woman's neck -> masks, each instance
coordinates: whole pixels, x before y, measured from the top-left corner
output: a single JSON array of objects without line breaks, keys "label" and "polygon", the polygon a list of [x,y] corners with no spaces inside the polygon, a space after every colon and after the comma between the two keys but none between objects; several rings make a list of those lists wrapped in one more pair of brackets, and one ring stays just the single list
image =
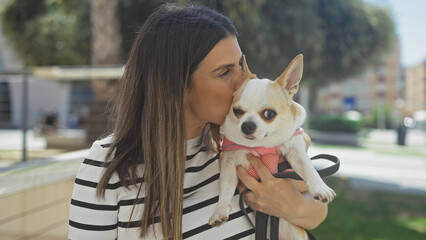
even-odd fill
[{"label": "woman's neck", "polygon": [[195,124],[187,123],[186,129],[186,133],[185,140],[187,140],[192,139],[201,135],[206,124],[207,123],[201,123]]},{"label": "woman's neck", "polygon": [[185,113],[186,128],[186,132],[185,139],[186,140],[192,139],[201,135],[205,126],[206,126],[207,122],[203,121],[198,118],[197,118],[191,114],[187,111]]}]

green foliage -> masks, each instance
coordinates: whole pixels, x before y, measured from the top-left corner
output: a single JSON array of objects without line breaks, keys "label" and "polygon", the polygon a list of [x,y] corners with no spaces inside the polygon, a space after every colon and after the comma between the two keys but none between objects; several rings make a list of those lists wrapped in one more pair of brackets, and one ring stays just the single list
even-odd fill
[{"label": "green foliage", "polygon": [[364,121],[364,127],[372,128],[376,128],[380,127],[378,126],[379,118],[383,118],[384,120],[386,130],[392,128],[391,117],[391,110],[389,106],[379,106],[375,108],[372,116],[368,118]]},{"label": "green foliage", "polygon": [[[3,14],[0,13],[3,22],[2,26],[5,33],[17,52],[28,65],[76,65],[90,64],[91,53],[90,48],[90,37],[91,33],[90,24],[90,1],[84,0],[75,0],[71,1],[63,0],[18,0],[16,1],[3,2]],[[153,9],[163,2],[159,0],[119,0],[117,12],[120,24],[120,28],[123,38],[123,48],[126,53],[130,51],[130,48],[141,26]]]},{"label": "green foliage", "polygon": [[321,116],[316,118],[312,118],[310,121],[310,125],[309,125],[311,129],[322,131],[339,132],[355,133],[359,132],[359,131],[361,127],[361,121],[358,121],[350,120],[340,116]]},{"label": "green foliage", "polygon": [[71,1],[63,0],[15,0],[8,3],[4,8],[1,15],[2,28],[12,45],[27,65],[64,65],[87,64],[90,62],[90,34],[89,15],[90,6],[88,0],[75,0]]},{"label": "green foliage", "polygon": [[[338,0],[203,0],[195,1],[175,0],[174,2],[200,2],[224,13],[234,22],[240,34],[240,44],[247,58],[252,71],[263,77],[273,78],[280,74],[294,56],[300,53],[304,54],[304,83],[321,84],[329,81],[340,80],[347,76],[361,72],[366,66],[375,62],[390,45],[394,35],[394,25],[387,11],[367,4],[361,0],[342,1]],[[69,1],[65,0],[17,0],[6,3],[1,17],[3,30],[16,49],[28,65],[77,64],[86,64],[90,62],[90,1],[84,0]],[[123,39],[124,52],[128,52],[135,36],[144,21],[152,10],[164,1],[156,0],[119,0],[118,13]]]},{"label": "green foliage", "polygon": [[346,77],[360,73],[369,65],[374,64],[390,46],[394,38],[394,24],[387,11],[368,4],[361,0],[342,1],[338,0],[249,0],[245,1],[233,0],[206,0],[197,2],[203,2],[212,7],[218,8],[233,21],[240,33],[239,41],[242,48],[247,57],[251,70],[261,76],[273,78],[279,75],[293,58],[300,53],[304,54],[304,78],[303,83],[320,84],[332,81],[341,80]]},{"label": "green foliage", "polygon": [[163,2],[159,0],[119,0],[118,7],[117,11],[120,24],[120,29],[122,34],[123,40],[123,52],[126,53],[130,52],[130,49],[138,33],[140,28],[151,12]]}]

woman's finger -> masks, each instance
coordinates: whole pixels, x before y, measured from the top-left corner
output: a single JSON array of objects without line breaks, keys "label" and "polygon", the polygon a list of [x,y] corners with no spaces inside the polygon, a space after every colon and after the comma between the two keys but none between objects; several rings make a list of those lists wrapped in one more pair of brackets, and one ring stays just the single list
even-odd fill
[{"label": "woman's finger", "polygon": [[257,174],[260,178],[263,181],[267,181],[275,179],[268,169],[263,163],[260,159],[255,156],[251,154],[248,154],[247,157],[251,164],[254,168]]},{"label": "woman's finger", "polygon": [[244,167],[240,166],[237,166],[237,173],[238,177],[242,183],[243,184],[249,189],[255,191],[258,187],[259,183],[257,180],[247,173],[247,171]]},{"label": "woman's finger", "polygon": [[237,188],[240,194],[241,194],[246,187],[245,186],[245,185],[240,182],[239,182],[237,186]]},{"label": "woman's finger", "polygon": [[[249,190],[247,190],[244,195],[244,203],[250,207],[252,209],[256,211],[258,211],[258,207],[259,205],[257,204],[256,195],[253,191]],[[245,188],[246,187],[242,184],[240,184],[237,186],[240,193],[241,194]]]},{"label": "woman's finger", "polygon": [[283,156],[280,156],[279,160],[279,164],[280,163],[288,160]]}]

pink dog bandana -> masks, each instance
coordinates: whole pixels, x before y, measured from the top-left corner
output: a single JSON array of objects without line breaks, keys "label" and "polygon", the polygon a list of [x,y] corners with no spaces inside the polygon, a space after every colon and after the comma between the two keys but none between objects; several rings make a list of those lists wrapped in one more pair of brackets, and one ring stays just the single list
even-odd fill
[{"label": "pink dog bandana", "polygon": [[[259,158],[271,173],[274,174],[278,172],[278,166],[279,156],[282,154],[280,149],[281,145],[273,147],[250,147],[239,145],[235,143],[224,137],[222,142],[221,149],[223,151],[229,151],[242,149],[246,149],[250,150],[252,154]],[[251,176],[259,180],[259,177],[255,171],[252,165],[249,165],[246,169]],[[302,128],[298,128],[293,134],[293,136],[300,134],[304,131]]]}]

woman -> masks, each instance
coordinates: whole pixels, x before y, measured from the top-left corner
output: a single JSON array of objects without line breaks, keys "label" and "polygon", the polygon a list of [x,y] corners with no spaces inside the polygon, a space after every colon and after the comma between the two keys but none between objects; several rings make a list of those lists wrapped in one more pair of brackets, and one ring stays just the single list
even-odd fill
[{"label": "woman", "polygon": [[[94,143],[79,171],[75,182],[70,211],[69,239],[197,239],[254,238],[254,231],[238,207],[238,195],[234,195],[230,220],[219,228],[211,228],[207,223],[218,199],[219,189],[219,168],[217,151],[219,139],[218,126],[223,123],[232,101],[232,95],[242,82],[242,54],[237,41],[237,30],[227,18],[208,8],[176,5],[163,5],[148,18],[136,39],[131,51],[115,102],[115,127],[112,135]],[[261,183],[252,180],[243,169],[239,169],[239,176],[243,183],[253,191],[246,195],[247,204],[253,209],[277,216],[308,229],[317,226],[326,216],[327,206],[315,200],[310,196],[301,194],[286,180],[269,178]],[[258,172],[265,171],[257,158],[248,157]]]}]

